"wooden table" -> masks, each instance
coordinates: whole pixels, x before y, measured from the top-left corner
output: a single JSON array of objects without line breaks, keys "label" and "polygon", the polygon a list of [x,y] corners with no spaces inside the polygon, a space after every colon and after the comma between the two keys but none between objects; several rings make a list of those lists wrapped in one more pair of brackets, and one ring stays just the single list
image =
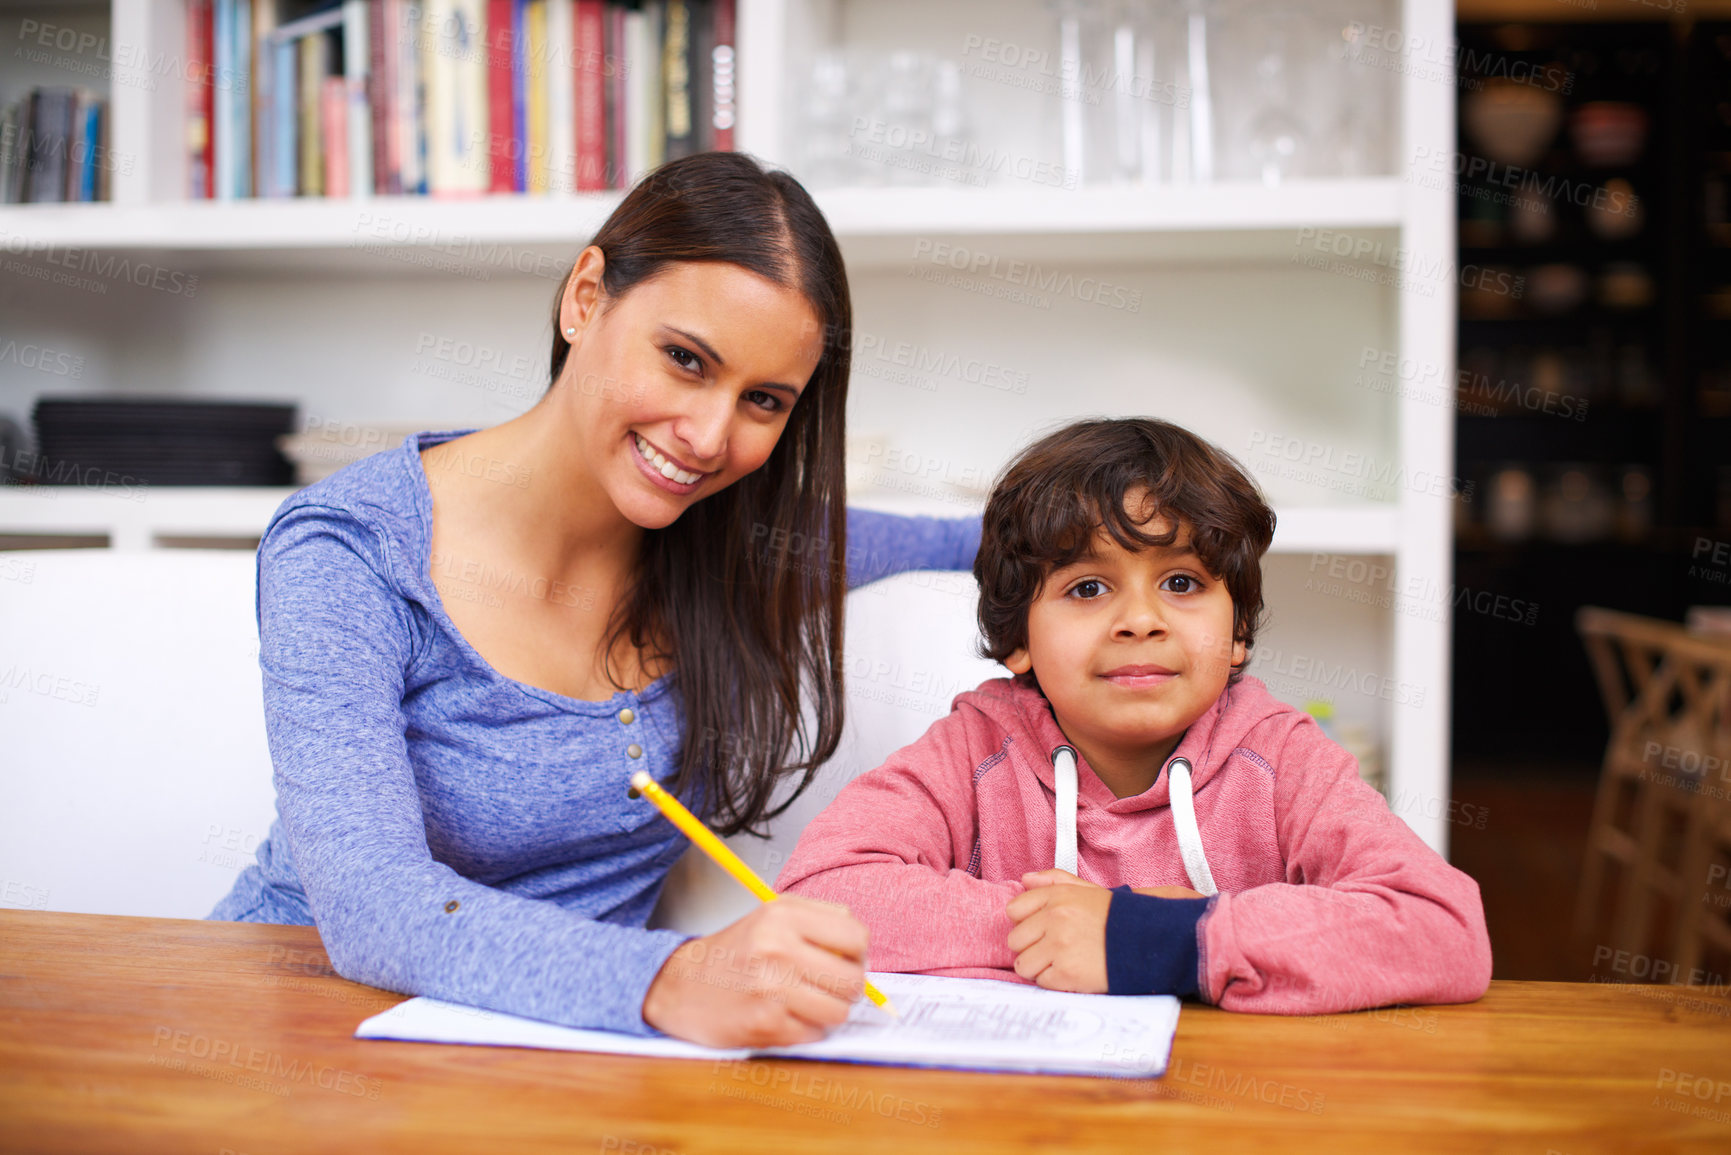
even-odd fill
[{"label": "wooden table", "polygon": [[1168,1074],[1160,1081],[1000,1075],[785,1061],[711,1062],[354,1040],[355,1025],[401,998],[335,977],[314,929],[301,928],[0,910],[0,1150],[84,1152],[494,1152],[821,1152],[1188,1151],[1522,1151],[1534,1153],[1731,1151],[1731,991],[1642,986],[1498,982],[1480,1003],[1298,1019],[1230,1014],[1194,1004],[1184,1007]]}]

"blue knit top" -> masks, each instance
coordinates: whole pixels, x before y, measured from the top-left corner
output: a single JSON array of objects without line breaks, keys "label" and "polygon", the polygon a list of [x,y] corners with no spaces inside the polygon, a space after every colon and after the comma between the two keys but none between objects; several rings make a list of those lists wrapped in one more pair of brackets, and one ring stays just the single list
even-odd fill
[{"label": "blue knit top", "polygon": [[[668,872],[688,843],[653,807],[627,797],[628,779],[639,768],[670,782],[680,750],[683,711],[669,675],[602,701],[579,700],[508,678],[491,668],[449,619],[430,575],[432,502],[419,451],[462,433],[421,433],[292,495],[275,514],[259,547],[257,605],[265,714],[277,796],[277,817],[256,855],[210,918],[317,925],[335,970],[351,980],[570,1025],[654,1034],[640,1016],[645,992],[670,953],[689,936],[644,927]],[[847,560],[850,587],[908,569],[970,569],[979,539],[979,520],[902,517],[849,509]]]}]

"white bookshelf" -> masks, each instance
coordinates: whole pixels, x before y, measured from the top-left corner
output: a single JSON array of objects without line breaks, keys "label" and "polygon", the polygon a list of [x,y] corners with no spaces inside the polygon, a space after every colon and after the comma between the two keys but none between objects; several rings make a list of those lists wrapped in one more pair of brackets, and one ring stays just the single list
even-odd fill
[{"label": "white bookshelf", "polygon": [[[910,388],[861,355],[850,399],[850,428],[989,479],[1029,435],[1081,414],[1147,412],[1183,423],[1247,460],[1255,431],[1325,445],[1445,478],[1453,470],[1453,409],[1353,386],[1364,349],[1386,350],[1453,380],[1454,284],[1425,295],[1308,269],[1292,262],[1304,230],[1337,229],[1372,244],[1453,258],[1453,196],[1403,178],[1415,147],[1454,148],[1454,90],[1415,71],[1393,74],[1388,171],[1361,179],[1141,187],[881,187],[815,189],[849,261],[858,329],[877,343],[1013,365],[1029,381],[1025,395],[985,390],[937,372]],[[116,148],[134,158],[109,204],[0,207],[0,248],[120,255],[200,278],[196,297],[125,291],[82,292],[0,276],[0,308],[10,328],[78,354],[86,370],[74,381],[0,362],[0,411],[24,418],[37,394],[112,391],[289,399],[323,419],[449,427],[490,424],[526,409],[544,382],[515,378],[451,381],[421,353],[429,333],[489,344],[543,365],[556,279],[620,195],[186,203],[183,91],[168,79],[110,85]],[[1381,743],[1391,797],[1419,800],[1402,816],[1434,847],[1446,849],[1447,826],[1423,800],[1448,797],[1448,623],[1305,594],[1315,554],[1378,558],[1401,581],[1446,588],[1451,576],[1451,503],[1410,487],[1370,500],[1272,472],[1257,472],[1281,518],[1266,586],[1273,619],[1258,652],[1311,655],[1424,689],[1421,708],[1355,698],[1336,702],[1341,718],[1369,723]],[[1056,36],[1041,0],[740,0],[740,147],[797,171],[797,67],[824,45],[904,45],[956,56],[972,31],[1033,41]],[[152,489],[138,501],[105,494],[0,492],[0,534],[104,535],[118,548],[256,536],[286,491]],[[1142,295],[1140,312],[1115,315],[1068,300],[1025,310],[910,278],[916,244],[948,243],[1114,279]],[[180,52],[184,37],[181,0],[112,0],[111,37],[146,58]],[[975,92],[977,132],[1029,152],[1052,151],[1052,134],[1023,93]],[[1425,43],[1446,44],[1453,31],[1450,5],[1422,0],[1386,0],[1384,22]],[[966,501],[887,489],[858,503],[901,512],[961,515]],[[51,19],[54,4],[26,10]]]},{"label": "white bookshelf", "polygon": [[169,543],[224,545],[259,539],[273,512],[295,490],[287,487],[143,487],[109,493],[69,487],[50,487],[12,492],[0,489],[0,525],[8,535],[29,536],[106,537],[112,549],[137,550],[157,548]]},{"label": "white bookshelf", "polygon": [[[110,548],[129,550],[156,548],[167,539],[183,543],[240,541],[260,537],[271,515],[295,490],[291,487],[143,487],[112,493],[86,491],[73,487],[0,490],[0,527],[8,534],[109,538]],[[1324,551],[1360,554],[1393,554],[1400,540],[1398,514],[1392,510],[1328,509],[1289,509],[1278,511],[1279,526],[1270,552],[1278,554],[1302,554]],[[980,502],[903,498],[893,494],[867,493],[849,502],[857,507],[908,516],[955,517],[980,514]]]}]

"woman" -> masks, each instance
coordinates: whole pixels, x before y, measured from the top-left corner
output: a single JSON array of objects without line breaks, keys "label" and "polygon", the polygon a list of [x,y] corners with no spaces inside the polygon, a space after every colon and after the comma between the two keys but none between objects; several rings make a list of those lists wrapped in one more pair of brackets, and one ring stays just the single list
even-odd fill
[{"label": "woman", "polygon": [[979,524],[845,512],[842,476],[851,307],[840,253],[822,216],[798,182],[735,154],[704,154],[667,164],[631,191],[577,260],[556,298],[550,391],[528,414],[480,433],[423,433],[292,496],[274,516],[259,551],[260,658],[279,812],[269,837],[212,918],[317,925],[336,970],[355,981],[575,1025],[670,1034],[716,1046],[810,1041],[844,1019],[864,980],[866,932],[844,909],[794,898],[770,904],[701,940],[642,926],[685,840],[649,805],[626,796],[629,775],[644,767],[725,833],[758,828],[787,776],[801,789],[836,747],[841,729],[840,632],[845,557],[853,584],[908,567],[969,568]]}]

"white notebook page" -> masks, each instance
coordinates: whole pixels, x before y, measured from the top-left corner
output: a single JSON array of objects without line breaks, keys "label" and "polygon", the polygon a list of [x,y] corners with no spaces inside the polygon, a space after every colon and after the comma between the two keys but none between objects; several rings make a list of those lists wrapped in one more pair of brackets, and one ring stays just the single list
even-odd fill
[{"label": "white notebook page", "polygon": [[1164,1073],[1179,1015],[1179,1000],[1170,996],[1077,995],[1008,982],[872,972],[869,977],[902,1012],[899,1021],[862,998],[853,1008],[848,1020],[819,1042],[782,1048],[721,1050],[670,1038],[646,1038],[605,1031],[577,1029],[421,998],[411,999],[360,1024],[356,1037],[587,1051],[672,1058],[733,1059],[761,1056],[930,1067],[1147,1078]]}]

